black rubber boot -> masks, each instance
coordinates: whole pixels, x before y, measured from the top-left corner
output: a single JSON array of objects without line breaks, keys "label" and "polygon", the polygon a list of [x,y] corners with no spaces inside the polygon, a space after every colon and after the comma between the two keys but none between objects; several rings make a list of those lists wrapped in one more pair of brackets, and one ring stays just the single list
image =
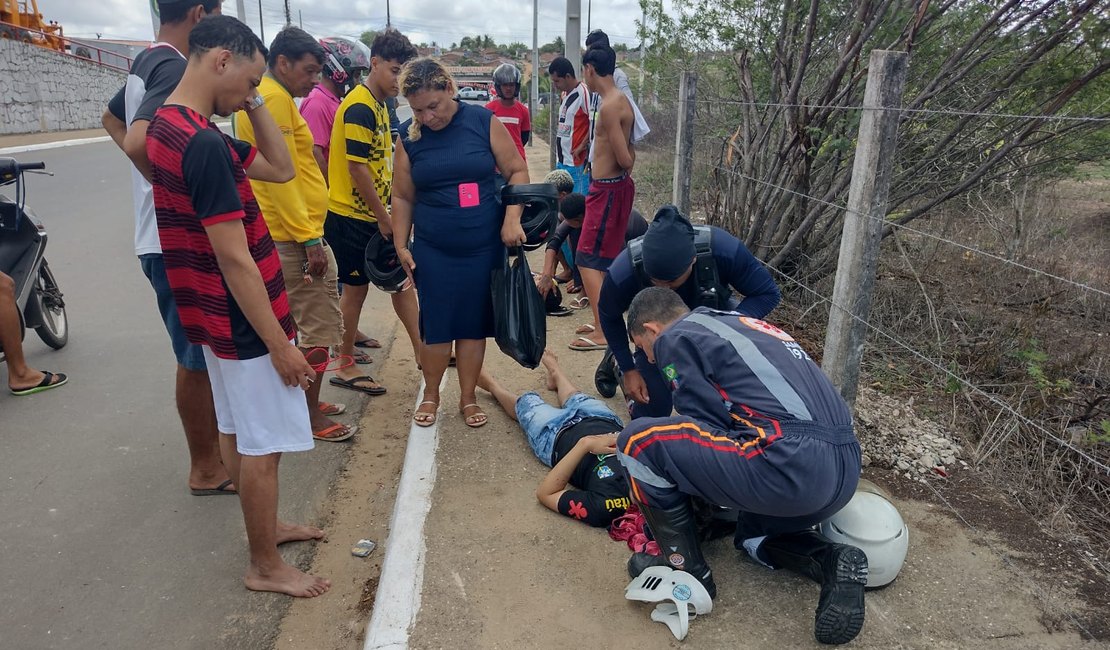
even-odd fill
[{"label": "black rubber boot", "polygon": [[805,531],[797,533],[768,537],[760,547],[760,552],[776,567],[791,570],[811,578],[822,586],[815,614],[814,634],[819,642],[829,644],[844,644],[855,638],[863,627],[865,613],[864,592],[868,575],[867,559],[863,551],[857,547],[834,543],[815,531]]},{"label": "black rubber boot", "polygon": [[611,348],[607,348],[605,353],[595,372],[594,380],[597,391],[602,397],[611,398],[615,396],[618,386],[617,368],[614,356]]},{"label": "black rubber boot", "polygon": [[638,504],[663,555],[655,556],[644,553],[633,553],[628,562],[628,569],[631,577],[637,577],[646,568],[652,566],[667,566],[690,573],[697,578],[707,590],[711,598],[716,598],[716,588],[711,571],[702,555],[693,510],[687,501],[678,506],[668,509],[649,508]]}]

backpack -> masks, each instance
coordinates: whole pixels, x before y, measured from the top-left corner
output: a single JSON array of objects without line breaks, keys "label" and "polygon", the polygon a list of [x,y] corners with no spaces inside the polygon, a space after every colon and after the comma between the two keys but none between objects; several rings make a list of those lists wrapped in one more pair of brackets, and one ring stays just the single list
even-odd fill
[{"label": "backpack", "polygon": [[[708,226],[694,226],[695,235],[694,239],[696,255],[693,272],[697,288],[697,304],[687,306],[694,307],[708,307],[714,309],[727,309],[731,293],[730,289],[721,283],[712,251],[712,229]],[[643,266],[642,236],[632,240],[627,244],[635,274],[639,280],[641,289],[653,286]]]}]

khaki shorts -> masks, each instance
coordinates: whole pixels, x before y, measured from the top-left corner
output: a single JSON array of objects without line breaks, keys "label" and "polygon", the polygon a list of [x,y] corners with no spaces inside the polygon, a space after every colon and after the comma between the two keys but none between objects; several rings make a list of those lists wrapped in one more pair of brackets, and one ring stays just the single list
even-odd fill
[{"label": "khaki shorts", "polygon": [[304,282],[303,265],[308,259],[303,245],[295,242],[274,242],[280,259],[291,312],[298,331],[298,345],[303,348],[337,346],[342,342],[343,321],[339,306],[336,260],[330,247],[325,244],[323,249],[328,259],[328,268],[323,278],[313,277],[313,283]]}]

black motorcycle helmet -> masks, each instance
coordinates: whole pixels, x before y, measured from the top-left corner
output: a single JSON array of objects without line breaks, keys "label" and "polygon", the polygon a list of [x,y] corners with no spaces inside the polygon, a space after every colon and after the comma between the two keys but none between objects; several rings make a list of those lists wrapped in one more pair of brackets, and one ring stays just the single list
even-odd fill
[{"label": "black motorcycle helmet", "polygon": [[376,287],[388,293],[399,293],[408,277],[399,261],[396,250],[392,242],[386,240],[378,230],[370,238],[365,249],[365,268],[367,276]]},{"label": "black motorcycle helmet", "polygon": [[528,251],[536,250],[545,244],[556,227],[558,220],[558,190],[553,184],[541,183],[539,184],[507,185],[501,189],[501,197],[503,205],[523,205],[523,212],[521,218],[521,225],[527,238],[523,248]]}]

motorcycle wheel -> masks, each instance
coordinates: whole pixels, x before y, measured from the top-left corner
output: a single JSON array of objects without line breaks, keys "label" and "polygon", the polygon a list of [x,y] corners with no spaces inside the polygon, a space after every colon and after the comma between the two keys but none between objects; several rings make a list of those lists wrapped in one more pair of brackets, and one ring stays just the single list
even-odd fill
[{"label": "motorcycle wheel", "polygon": [[43,260],[34,290],[34,299],[39,301],[39,308],[43,324],[35,329],[37,335],[48,346],[54,349],[59,349],[65,346],[68,341],[68,321],[62,294],[46,261]]}]

